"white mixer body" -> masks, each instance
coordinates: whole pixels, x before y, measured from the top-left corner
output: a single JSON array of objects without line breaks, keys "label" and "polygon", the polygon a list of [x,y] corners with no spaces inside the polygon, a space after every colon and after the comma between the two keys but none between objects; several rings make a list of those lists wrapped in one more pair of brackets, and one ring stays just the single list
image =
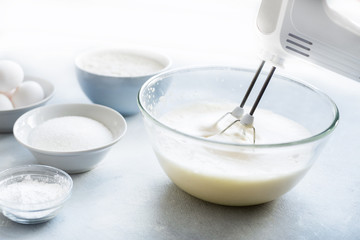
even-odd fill
[{"label": "white mixer body", "polygon": [[360,81],[360,29],[349,28],[349,26],[343,26],[333,18],[326,4],[325,0],[263,0],[261,4],[257,20],[257,26],[262,43],[264,47],[260,54],[263,60],[272,62],[276,66],[282,66],[286,60],[292,57],[297,57],[348,77],[355,80]]}]

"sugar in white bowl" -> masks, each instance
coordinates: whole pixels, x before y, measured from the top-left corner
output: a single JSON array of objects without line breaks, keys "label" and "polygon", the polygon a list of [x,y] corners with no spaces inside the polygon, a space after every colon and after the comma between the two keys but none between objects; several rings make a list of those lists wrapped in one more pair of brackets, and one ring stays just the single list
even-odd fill
[{"label": "sugar in white bowl", "polygon": [[39,163],[59,168],[69,173],[78,173],[88,171],[96,167],[102,161],[113,145],[119,141],[125,134],[127,127],[126,122],[122,115],[110,108],[104,106],[93,104],[62,104],[60,105],[51,105],[34,109],[24,114],[15,122],[13,131],[16,140],[25,146],[32,153]]},{"label": "sugar in white bowl", "polygon": [[78,116],[65,116],[48,120],[36,127],[29,135],[29,142],[33,147],[49,151],[76,151],[87,150],[108,144],[112,141],[113,137],[109,129],[99,122],[90,118]]}]

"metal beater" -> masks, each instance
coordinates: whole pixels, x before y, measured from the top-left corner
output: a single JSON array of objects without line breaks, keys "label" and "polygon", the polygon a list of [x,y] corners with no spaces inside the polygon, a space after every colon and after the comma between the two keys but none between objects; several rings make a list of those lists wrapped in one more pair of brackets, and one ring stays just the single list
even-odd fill
[{"label": "metal beater", "polygon": [[266,89],[276,69],[275,65],[271,69],[253,105],[249,113],[243,115],[244,111],[244,106],[257,80],[260,74],[265,63],[265,61],[262,61],[255,74],[244,96],[240,105],[236,107],[233,111],[225,114],[215,122],[215,125],[218,125],[220,121],[221,121],[228,115],[232,115],[235,119],[218,134],[222,134],[234,125],[234,124],[239,122],[244,131],[243,130],[243,135],[245,135],[247,129],[251,129],[252,135],[252,143],[255,144],[256,135],[255,128],[253,124],[254,120],[254,116],[253,115]]}]

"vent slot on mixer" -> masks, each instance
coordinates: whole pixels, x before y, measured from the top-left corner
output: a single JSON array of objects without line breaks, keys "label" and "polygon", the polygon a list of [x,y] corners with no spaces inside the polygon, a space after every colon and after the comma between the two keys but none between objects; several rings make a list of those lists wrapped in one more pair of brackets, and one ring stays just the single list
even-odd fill
[{"label": "vent slot on mixer", "polygon": [[286,44],[285,48],[298,54],[308,57],[310,56],[309,53],[311,49],[312,42],[291,33],[290,34],[289,32],[288,37],[286,40]]}]

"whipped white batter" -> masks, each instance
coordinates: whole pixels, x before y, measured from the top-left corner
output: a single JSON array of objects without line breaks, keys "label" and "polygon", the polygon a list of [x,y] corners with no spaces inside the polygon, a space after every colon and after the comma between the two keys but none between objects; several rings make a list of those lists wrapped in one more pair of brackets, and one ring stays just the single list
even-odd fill
[{"label": "whipped white batter", "polygon": [[[291,189],[302,177],[309,167],[310,150],[305,148],[300,151],[300,146],[287,147],[272,149],[268,148],[234,147],[225,147],[209,143],[202,143],[174,136],[169,139],[168,132],[159,133],[155,150],[161,164],[165,171],[175,184],[188,193],[201,199],[215,203],[227,205],[252,205],[267,202],[275,199]],[[162,117],[161,121],[167,125],[178,130],[194,136],[210,136],[217,133],[223,126],[214,126],[215,121],[226,112],[233,109],[235,105],[229,105],[210,103],[199,103],[173,110]],[[311,136],[309,132],[302,126],[291,120],[266,110],[257,109],[254,124],[256,128],[256,144],[288,142]],[[233,127],[226,135],[215,136],[216,140],[231,142],[245,142],[249,141],[240,134],[237,127]]]},{"label": "whipped white batter", "polygon": [[[175,109],[163,116],[162,115],[161,121],[167,125],[172,127],[182,132],[195,136],[200,136],[226,142],[241,143],[252,143],[248,138],[252,139],[252,132],[251,129],[244,128],[241,124],[235,124],[225,132],[222,134],[218,134],[227,126],[236,119],[230,115],[228,115],[216,125],[215,124],[217,120],[227,112],[232,111],[236,105],[230,104],[204,103],[195,103],[197,104],[188,105],[178,109]],[[296,122],[267,110],[257,109],[254,115],[254,126],[256,130],[256,144],[270,144],[288,142],[305,138],[310,136],[308,130]],[[251,135],[251,136],[245,137],[243,131],[245,129],[246,135]]]}]

